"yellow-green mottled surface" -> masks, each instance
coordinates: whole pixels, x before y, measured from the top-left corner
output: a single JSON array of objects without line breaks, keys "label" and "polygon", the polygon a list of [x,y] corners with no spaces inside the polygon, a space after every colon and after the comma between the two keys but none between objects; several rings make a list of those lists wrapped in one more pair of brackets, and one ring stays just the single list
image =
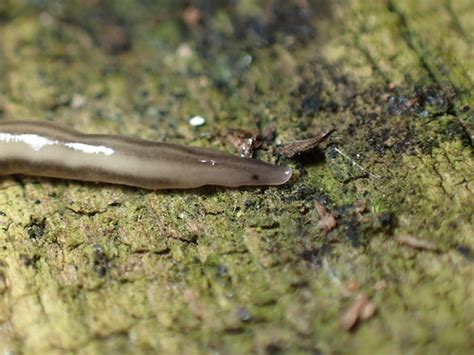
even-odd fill
[{"label": "yellow-green mottled surface", "polygon": [[[0,178],[0,352],[7,354],[72,353],[89,354],[121,353],[318,354],[469,354],[474,349],[474,161],[473,157],[474,3],[469,0],[389,0],[143,1],[121,0],[53,1],[9,0],[0,2],[0,120],[31,118],[59,122],[87,132],[114,133],[238,152],[226,137],[226,130],[236,128],[259,133],[275,130],[256,153],[257,158],[294,167],[293,180],[284,187],[155,192],[114,186],[23,177]],[[278,153],[279,144],[315,135],[336,127],[325,151],[289,160]],[[367,296],[376,311],[370,319],[360,321],[350,332],[341,328],[341,321],[360,294]],[[326,234],[315,208],[323,204],[338,224]],[[398,243],[404,235],[429,243],[435,251]],[[191,127],[187,120],[197,114],[207,119],[204,127]]]}]

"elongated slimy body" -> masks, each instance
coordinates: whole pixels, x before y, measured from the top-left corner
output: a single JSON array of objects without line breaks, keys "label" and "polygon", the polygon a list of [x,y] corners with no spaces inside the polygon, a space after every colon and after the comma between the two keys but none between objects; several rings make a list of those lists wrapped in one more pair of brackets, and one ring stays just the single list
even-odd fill
[{"label": "elongated slimy body", "polygon": [[243,158],[214,150],[163,143],[159,143],[138,139],[107,135],[83,134],[77,131],[47,122],[25,121],[0,122],[0,175],[8,175],[17,174],[120,184],[151,189],[186,188],[194,188],[206,185],[229,186],[279,185],[287,182],[291,176],[291,169],[272,165],[259,160]]}]

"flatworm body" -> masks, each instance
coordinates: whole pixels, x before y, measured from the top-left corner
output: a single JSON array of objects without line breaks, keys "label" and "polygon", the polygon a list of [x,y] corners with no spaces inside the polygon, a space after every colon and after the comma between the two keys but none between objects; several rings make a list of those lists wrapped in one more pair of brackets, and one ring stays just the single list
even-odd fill
[{"label": "flatworm body", "polygon": [[288,181],[291,176],[291,169],[270,164],[259,160],[243,158],[226,153],[204,148],[189,147],[166,143],[159,143],[146,140],[110,135],[85,134],[56,124],[33,121],[0,122],[0,175],[8,175],[17,174],[128,185],[151,189],[194,188],[206,185],[214,185],[231,187],[265,185],[279,185]]}]

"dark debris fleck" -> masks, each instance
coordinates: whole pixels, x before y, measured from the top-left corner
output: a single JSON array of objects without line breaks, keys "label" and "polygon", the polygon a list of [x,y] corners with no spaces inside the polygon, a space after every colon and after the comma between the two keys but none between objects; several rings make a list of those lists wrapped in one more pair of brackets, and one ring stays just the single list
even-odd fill
[{"label": "dark debris fleck", "polygon": [[474,262],[474,253],[468,246],[462,245],[460,245],[456,247],[456,251],[460,254],[466,259],[470,261]]},{"label": "dark debris fleck", "polygon": [[94,256],[93,267],[99,276],[100,277],[104,277],[107,273],[107,272],[110,267],[110,262],[108,258],[100,245],[96,244],[93,245]]},{"label": "dark debris fleck", "polygon": [[45,230],[45,219],[39,219],[33,218],[30,222],[26,227],[29,238],[34,241],[41,239],[43,237]]}]

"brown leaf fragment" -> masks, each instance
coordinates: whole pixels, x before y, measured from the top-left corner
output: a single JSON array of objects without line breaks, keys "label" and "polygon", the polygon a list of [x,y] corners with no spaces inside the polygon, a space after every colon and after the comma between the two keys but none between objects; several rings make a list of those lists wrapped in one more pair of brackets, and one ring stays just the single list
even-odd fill
[{"label": "brown leaf fragment", "polygon": [[369,301],[362,309],[360,313],[359,319],[360,321],[364,321],[370,319],[375,314],[376,310],[376,309],[375,305],[371,302]]},{"label": "brown leaf fragment", "polygon": [[303,140],[297,140],[286,144],[278,150],[279,152],[289,158],[293,157],[312,150],[319,146],[322,143],[335,131],[335,128],[323,134]]},{"label": "brown leaf fragment", "polygon": [[435,251],[439,250],[438,247],[434,244],[425,240],[420,239],[412,236],[406,235],[396,236],[396,241],[400,244],[402,244],[418,249],[433,251]]},{"label": "brown leaf fragment", "polygon": [[370,301],[367,295],[363,294],[359,294],[354,300],[349,308],[345,311],[340,320],[340,324],[341,328],[347,331],[351,330],[356,325],[358,321],[362,321],[366,320],[370,318],[375,314],[376,308],[374,304]]},{"label": "brown leaf fragment", "polygon": [[367,209],[367,205],[366,201],[362,200],[358,200],[353,203],[353,209],[354,207],[353,213],[359,223],[366,223],[370,221],[370,217],[363,214],[365,213]]},{"label": "brown leaf fragment", "polygon": [[337,222],[335,216],[329,212],[327,210],[322,204],[315,200],[314,205],[314,206],[318,215],[319,215],[320,219],[316,227],[321,230],[324,230],[326,234],[330,232],[333,228],[334,229],[337,224]]},{"label": "brown leaf fragment", "polygon": [[250,131],[234,129],[230,130],[230,129],[224,132],[225,139],[238,149],[240,157],[252,158],[254,151],[260,147],[261,143],[258,138],[258,134],[250,132]]},{"label": "brown leaf fragment", "polygon": [[352,281],[354,280],[350,281],[349,281],[346,287],[350,292],[354,292],[359,290],[361,286],[357,281]]},{"label": "brown leaf fragment", "polygon": [[353,205],[354,205],[354,211],[357,216],[357,217],[361,218],[363,213],[365,212],[367,208],[367,204],[366,201],[362,200],[357,200],[359,201],[355,201]]},{"label": "brown leaf fragment", "polygon": [[196,28],[199,24],[202,18],[202,14],[200,10],[196,7],[190,6],[185,9],[182,14],[182,19],[189,27]]}]

